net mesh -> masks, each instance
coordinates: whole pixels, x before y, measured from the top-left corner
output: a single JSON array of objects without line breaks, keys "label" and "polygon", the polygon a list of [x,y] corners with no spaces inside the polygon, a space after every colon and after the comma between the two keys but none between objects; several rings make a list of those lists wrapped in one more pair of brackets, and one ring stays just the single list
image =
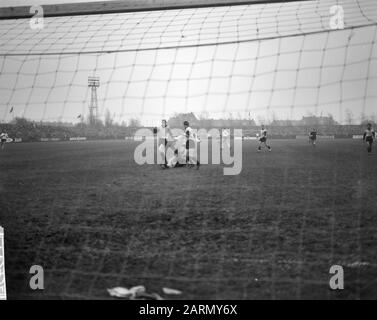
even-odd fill
[{"label": "net mesh", "polygon": [[[0,60],[0,102],[3,122],[19,115],[33,120],[77,122],[78,113],[87,115],[90,101],[90,90],[87,85],[87,77],[94,74],[100,78],[101,85],[98,91],[99,115],[103,120],[106,108],[110,110],[115,121],[119,122],[136,116],[147,126],[176,112],[209,113],[215,117],[244,117],[250,113],[255,117],[270,118],[284,114],[296,119],[308,112],[318,115],[324,111],[332,114],[340,122],[344,122],[346,109],[372,114],[375,102],[376,68],[376,38],[377,4],[373,1],[314,1],[142,12],[45,18],[43,30],[32,30],[28,19],[0,20],[1,39]],[[332,15],[330,9],[332,5],[342,5],[344,16],[344,30],[331,30],[329,24]]]},{"label": "net mesh", "polygon": [[[370,297],[376,268],[374,242],[376,235],[374,220],[367,211],[374,205],[368,191],[373,189],[370,169],[358,157],[358,149],[353,148],[347,156],[343,148],[328,147],[321,156],[321,160],[306,166],[308,158],[300,158],[303,152],[288,143],[288,148],[294,155],[289,163],[279,159],[263,157],[264,167],[254,160],[249,149],[245,151],[248,161],[242,175],[224,185],[224,177],[213,167],[202,177],[179,172],[168,181],[165,175],[151,168],[126,166],[122,163],[133,151],[113,144],[102,144],[93,158],[90,144],[71,146],[68,152],[61,143],[54,145],[55,157],[52,162],[50,147],[24,145],[28,159],[20,152],[12,158],[3,158],[9,174],[18,178],[6,183],[3,214],[8,227],[10,293],[36,298],[38,294],[26,289],[25,274],[31,260],[46,267],[46,290],[39,297],[102,298],[107,296],[105,289],[112,286],[146,284],[153,289],[168,286],[185,289],[185,298],[224,298],[335,297],[328,289],[328,266],[334,263],[344,264],[368,262],[368,273],[364,278],[351,264],[349,272],[355,290],[342,297]],[[29,29],[29,20],[0,20],[0,105],[3,122],[20,115],[35,120],[77,121],[77,114],[86,114],[91,92],[87,84],[88,76],[100,76],[101,85],[98,91],[99,113],[102,118],[109,108],[118,122],[131,117],[139,117],[145,125],[153,124],[174,112],[205,112],[220,117],[236,113],[267,117],[280,110],[294,118],[309,110],[334,112],[339,121],[343,121],[345,108],[371,113],[375,101],[377,6],[376,1],[302,1],[298,2],[133,13],[45,18],[44,29],[37,31]],[[345,13],[345,30],[329,30],[330,5],[342,5]],[[195,191],[171,196],[171,187],[178,181]],[[26,232],[16,232],[25,224]],[[13,203],[15,198],[25,206]]]}]

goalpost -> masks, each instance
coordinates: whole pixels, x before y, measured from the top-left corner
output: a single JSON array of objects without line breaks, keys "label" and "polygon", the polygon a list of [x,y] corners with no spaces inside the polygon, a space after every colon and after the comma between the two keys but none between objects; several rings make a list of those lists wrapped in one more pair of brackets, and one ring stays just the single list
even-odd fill
[{"label": "goalpost", "polygon": [[5,268],[5,258],[4,239],[4,230],[0,225],[0,300],[6,300],[7,297],[6,292],[6,287]]},{"label": "goalpost", "polygon": [[[376,58],[377,4],[374,0],[310,1],[200,1],[129,1],[121,2],[44,6],[44,17],[30,15],[30,7],[0,10],[0,122],[9,122],[17,116],[37,121],[63,121],[76,123],[88,118],[91,92],[87,84],[88,77],[94,76],[100,79],[101,85],[98,89],[98,117],[103,120],[107,111],[118,124],[135,117],[148,127],[177,112],[209,115],[214,118],[248,118],[250,114],[261,122],[275,117],[297,119],[306,114],[332,114],[338,122],[344,123],[349,112],[358,118],[361,114],[372,114],[377,101],[375,90],[377,83]],[[44,20],[42,29],[35,23],[37,18]]]}]

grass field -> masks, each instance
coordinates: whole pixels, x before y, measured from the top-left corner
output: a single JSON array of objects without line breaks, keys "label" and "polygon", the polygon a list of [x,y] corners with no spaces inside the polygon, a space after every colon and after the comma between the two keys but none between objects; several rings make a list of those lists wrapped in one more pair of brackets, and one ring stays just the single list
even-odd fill
[{"label": "grass field", "polygon": [[[223,166],[203,165],[199,171],[185,168],[162,170],[156,165],[139,166],[134,163],[133,154],[136,143],[123,141],[104,141],[8,144],[5,152],[0,152],[0,223],[5,229],[7,286],[9,298],[43,299],[48,298],[108,298],[107,287],[145,285],[149,292],[161,293],[161,288],[166,286],[184,291],[182,295],[174,298],[193,299],[373,299],[377,298],[377,154],[368,155],[361,141],[345,140],[320,141],[316,148],[310,147],[306,140],[271,140],[273,152],[256,154],[256,142],[248,141],[243,144],[243,170],[239,176],[223,176]],[[29,287],[29,269],[34,263],[43,266],[45,273],[45,291],[32,291]],[[345,290],[332,291],[329,287],[329,268],[335,264],[343,265],[345,274]]]}]

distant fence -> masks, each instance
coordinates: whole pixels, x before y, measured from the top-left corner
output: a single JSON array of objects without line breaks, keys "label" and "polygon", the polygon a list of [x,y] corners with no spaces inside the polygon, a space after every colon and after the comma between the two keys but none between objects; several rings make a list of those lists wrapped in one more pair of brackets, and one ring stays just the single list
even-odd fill
[{"label": "distant fence", "polygon": [[[141,141],[145,138],[138,136],[134,136],[137,132],[137,128],[130,129],[126,132],[113,135],[99,135],[97,136],[93,134],[94,130],[91,134],[85,134],[88,132],[82,132],[82,136],[79,132],[61,134],[57,131],[55,135],[52,128],[48,127],[48,132],[44,132],[43,127],[37,127],[38,132],[34,132],[35,128],[29,128],[24,136],[22,132],[11,129],[11,125],[8,125],[8,127],[4,126],[4,131],[8,133],[10,137],[16,137],[18,138],[9,139],[8,142],[33,142],[31,141],[44,142],[71,141],[102,140],[118,140],[123,139],[127,141]],[[318,128],[318,140],[347,139],[363,139],[361,134],[364,130],[362,126],[338,126],[332,128],[326,127]],[[267,127],[268,133],[268,137],[271,139],[308,139],[308,135],[307,128],[299,127]],[[257,136],[261,130],[258,126],[253,128],[241,128],[243,133],[243,140],[258,140]],[[233,129],[231,129],[231,134],[230,138],[233,139]],[[211,129],[202,128],[208,131]],[[153,129],[147,127],[145,129]],[[221,128],[216,129],[221,130]],[[200,137],[202,139],[206,138]]]},{"label": "distant fence", "polygon": [[21,138],[17,138],[11,139],[13,138],[7,138],[6,142],[9,143],[17,143],[22,142],[22,139]]},{"label": "distant fence", "polygon": [[69,141],[85,141],[88,139],[85,137],[73,137],[69,138]]},{"label": "distant fence", "polygon": [[43,142],[52,142],[61,141],[61,139],[59,138],[41,138],[40,141]]},{"label": "distant fence", "polygon": [[245,135],[244,140],[256,140],[259,138],[256,137],[246,136]]},{"label": "distant fence", "polygon": [[[325,139],[323,140],[346,139],[362,139],[363,135],[321,135],[317,135],[318,140]],[[280,140],[285,140],[283,139],[290,140],[302,140],[307,139],[310,137],[307,135],[287,136],[275,135],[269,135],[269,139]],[[130,141],[135,141],[140,142],[146,138],[142,136],[126,136],[123,140]],[[41,138],[37,141],[42,142],[55,142],[64,141],[64,139],[56,138]],[[90,139],[86,137],[70,137],[67,141],[78,141],[97,140],[97,139]],[[23,138],[8,138],[7,143],[18,143],[23,142]],[[248,136],[244,135],[242,138],[244,140],[248,140],[253,141],[258,140],[258,136]],[[146,139],[157,139],[155,136],[151,136]],[[234,139],[234,135],[230,135],[229,139]],[[200,137],[200,140],[207,140],[207,138]],[[236,137],[235,139],[240,139],[240,137]],[[214,138],[208,137],[209,140]],[[217,139],[221,139],[218,136]],[[98,139],[99,141],[104,139]]]}]

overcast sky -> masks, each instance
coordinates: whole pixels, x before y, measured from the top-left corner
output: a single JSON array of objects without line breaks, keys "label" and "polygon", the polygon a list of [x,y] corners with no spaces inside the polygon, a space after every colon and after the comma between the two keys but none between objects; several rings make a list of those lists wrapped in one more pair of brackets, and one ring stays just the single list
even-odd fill
[{"label": "overcast sky", "polygon": [[[216,118],[235,118],[251,116],[255,119],[298,119],[308,114],[323,115],[332,114],[336,120],[344,123],[349,109],[357,121],[363,111],[371,117],[376,112],[377,62],[376,29],[377,10],[373,10],[374,0],[362,1],[368,10],[362,12],[354,0],[334,1],[316,1],[261,5],[80,16],[45,18],[43,30],[31,30],[28,19],[0,21],[0,119],[9,121],[15,116],[24,116],[33,120],[77,122],[79,113],[87,117],[90,94],[87,84],[89,74],[99,76],[101,84],[98,90],[99,113],[102,118],[107,108],[118,123],[137,117],[146,125],[151,125],[178,112],[192,112]],[[330,6],[337,3],[344,5],[346,27],[368,25],[364,27],[311,34],[312,32],[329,30]],[[21,4],[29,1],[17,1]]]}]

